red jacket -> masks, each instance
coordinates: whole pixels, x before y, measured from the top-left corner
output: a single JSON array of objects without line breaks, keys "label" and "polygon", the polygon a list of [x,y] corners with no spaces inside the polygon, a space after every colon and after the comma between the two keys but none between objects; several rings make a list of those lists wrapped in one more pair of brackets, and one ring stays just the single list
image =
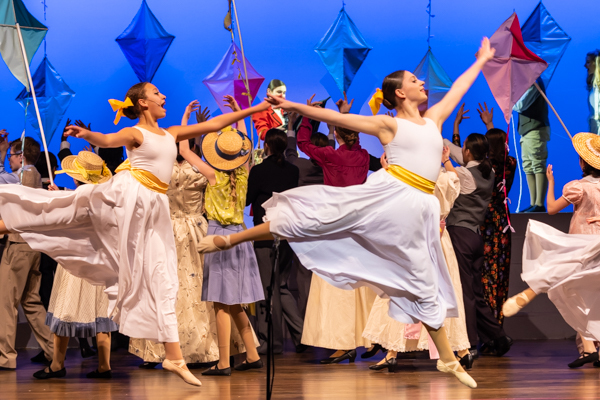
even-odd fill
[{"label": "red jacket", "polygon": [[369,169],[370,157],[367,150],[361,148],[358,140],[350,149],[345,144],[336,149],[329,147],[319,147],[314,145],[309,141],[312,134],[312,128],[308,118],[303,118],[302,123],[297,134],[297,141],[299,149],[316,162],[323,169],[324,183],[326,185],[341,187],[365,183]]},{"label": "red jacket", "polygon": [[264,140],[267,131],[272,128],[276,128],[282,125],[282,121],[273,109],[271,105],[267,110],[253,114],[252,119],[256,130],[261,140]]}]

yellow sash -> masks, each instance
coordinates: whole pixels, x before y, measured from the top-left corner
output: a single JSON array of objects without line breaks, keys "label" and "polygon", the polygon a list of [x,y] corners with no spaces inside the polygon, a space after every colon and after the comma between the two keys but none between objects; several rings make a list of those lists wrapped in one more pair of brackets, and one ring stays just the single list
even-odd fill
[{"label": "yellow sash", "polygon": [[427,179],[416,174],[398,165],[390,165],[387,170],[387,172],[397,179],[407,184],[428,194],[434,194],[435,182]]},{"label": "yellow sash", "polygon": [[138,169],[132,168],[129,159],[126,159],[115,171],[115,173],[126,170],[129,170],[132,176],[141,184],[148,189],[162,194],[166,194],[169,184],[163,182],[151,173],[149,171]]}]

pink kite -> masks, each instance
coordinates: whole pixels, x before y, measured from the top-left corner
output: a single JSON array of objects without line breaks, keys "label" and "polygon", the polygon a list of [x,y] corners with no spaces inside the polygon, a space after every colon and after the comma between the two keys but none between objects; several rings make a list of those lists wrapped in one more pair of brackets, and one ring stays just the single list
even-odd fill
[{"label": "pink kite", "polygon": [[264,79],[252,66],[246,58],[246,67],[248,75],[249,94],[245,84],[244,66],[243,64],[241,51],[233,41],[227,52],[219,64],[212,73],[202,81],[207,86],[217,103],[222,112],[225,113],[232,111],[224,105],[223,97],[226,95],[232,95],[236,100],[241,108],[245,109],[249,107],[249,101],[248,94],[254,100]]},{"label": "pink kite", "polygon": [[513,107],[547,67],[547,63],[527,48],[524,43],[517,15],[513,13],[498,29],[490,38],[491,46],[496,49],[495,57],[484,66],[483,73],[494,96],[503,113],[507,124],[510,120]]}]

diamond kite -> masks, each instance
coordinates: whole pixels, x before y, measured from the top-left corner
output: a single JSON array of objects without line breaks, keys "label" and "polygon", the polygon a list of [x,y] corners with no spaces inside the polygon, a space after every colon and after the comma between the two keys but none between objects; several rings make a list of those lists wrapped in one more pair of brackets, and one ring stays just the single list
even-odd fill
[{"label": "diamond kite", "polygon": [[521,32],[517,15],[513,13],[497,30],[490,39],[491,47],[497,49],[494,58],[487,63],[482,70],[494,97],[502,110],[507,124],[510,120],[513,107],[547,67],[549,65],[525,46]]},{"label": "diamond kite", "polygon": [[341,92],[347,92],[357,72],[365,60],[368,54],[373,49],[366,42],[364,38],[350,17],[342,7],[335,21],[315,49],[329,73],[331,74]]},{"label": "diamond kite", "polygon": [[149,8],[145,0],[143,0],[141,6],[136,15],[130,24],[120,36],[116,40],[140,82],[151,82],[165,55],[175,37],[165,30]]},{"label": "diamond kite", "polygon": [[417,67],[414,74],[418,79],[424,81],[425,83],[424,87],[428,94],[428,100],[427,104],[428,108],[440,101],[449,90],[452,85],[452,81],[433,54],[430,48]]},{"label": "diamond kite", "polygon": [[525,45],[537,55],[548,63],[548,67],[541,75],[541,79],[545,87],[547,88],[552,77],[571,40],[571,38],[558,24],[550,14],[542,3],[540,2],[526,21],[521,28]]},{"label": "diamond kite", "polygon": [[[233,41],[223,58],[212,73],[207,76],[203,81],[215,99],[220,109],[224,113],[232,111],[224,105],[223,97],[226,95],[232,95],[236,100],[241,108],[246,110],[249,106],[248,92],[246,88],[244,70],[241,51]],[[259,89],[265,79],[257,72],[246,58],[246,67],[248,75],[248,83],[251,99],[255,99]]]},{"label": "diamond kite", "polygon": [[[45,57],[32,77],[33,85],[35,89],[44,131],[49,144],[58,126],[73,98],[75,93],[66,83],[46,57]],[[23,108],[27,108],[27,120],[35,129],[37,135],[41,138],[39,126],[32,100],[31,93],[24,89],[16,98]]]},{"label": "diamond kite", "polygon": [[9,69],[14,76],[29,90],[29,84],[27,74],[23,60],[22,52],[17,29],[17,24],[19,25],[23,39],[27,56],[27,62],[30,64],[33,57],[47,33],[48,28],[31,15],[21,0],[0,0],[0,52]]}]

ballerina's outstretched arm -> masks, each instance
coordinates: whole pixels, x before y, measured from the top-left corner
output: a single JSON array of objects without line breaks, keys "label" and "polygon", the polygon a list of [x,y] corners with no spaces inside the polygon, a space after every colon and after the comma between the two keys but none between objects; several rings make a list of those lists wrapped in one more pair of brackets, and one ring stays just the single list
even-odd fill
[{"label": "ballerina's outstretched arm", "polygon": [[211,132],[216,132],[253,114],[268,109],[270,105],[266,102],[263,102],[255,106],[242,110],[224,114],[213,118],[207,121],[192,125],[186,126],[174,126],[167,129],[172,134],[173,134],[178,142],[184,140],[193,138],[207,134]]},{"label": "ballerina's outstretched arm", "polygon": [[435,122],[440,130],[443,124],[457,106],[463,97],[470,88],[479,74],[484,65],[493,58],[496,50],[490,47],[490,43],[488,38],[484,37],[481,43],[481,46],[476,56],[477,58],[476,62],[459,77],[454,83],[449,91],[440,102],[431,107],[425,112],[424,117],[429,118]]},{"label": "ballerina's outstretched arm", "polygon": [[353,114],[344,114],[328,109],[292,102],[280,97],[272,96],[268,93],[266,101],[274,106],[282,108],[289,112],[296,112],[311,119],[321,121],[331,125],[361,132],[377,137],[384,145],[392,140],[396,132],[397,128],[396,121],[385,115],[365,116]]}]

